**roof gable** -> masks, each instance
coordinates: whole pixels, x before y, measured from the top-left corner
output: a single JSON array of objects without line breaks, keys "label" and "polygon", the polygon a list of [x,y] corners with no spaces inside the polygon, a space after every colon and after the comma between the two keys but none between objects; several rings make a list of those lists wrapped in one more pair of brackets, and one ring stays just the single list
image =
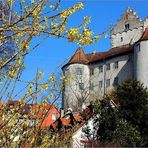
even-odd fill
[{"label": "roof gable", "polygon": [[137,15],[135,11],[134,11],[129,7],[127,7],[124,13],[121,17],[121,18],[117,23],[113,29],[112,28],[111,35],[113,35],[119,33],[121,33],[125,31],[127,31],[127,29],[125,27],[126,24],[129,24],[129,30],[133,30],[134,28],[138,28],[144,25],[143,21],[141,21],[141,20]]},{"label": "roof gable", "polygon": [[75,63],[79,63],[86,64],[88,63],[88,61],[87,57],[86,57],[84,52],[82,48],[78,48],[74,55],[72,57],[69,62],[69,64]]}]

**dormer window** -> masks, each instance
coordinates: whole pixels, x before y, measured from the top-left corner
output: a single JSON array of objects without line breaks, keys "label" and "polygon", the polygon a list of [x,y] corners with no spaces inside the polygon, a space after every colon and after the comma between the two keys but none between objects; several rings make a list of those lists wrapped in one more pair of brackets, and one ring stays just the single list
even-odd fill
[{"label": "dormer window", "polygon": [[125,30],[129,30],[129,24],[125,24]]}]

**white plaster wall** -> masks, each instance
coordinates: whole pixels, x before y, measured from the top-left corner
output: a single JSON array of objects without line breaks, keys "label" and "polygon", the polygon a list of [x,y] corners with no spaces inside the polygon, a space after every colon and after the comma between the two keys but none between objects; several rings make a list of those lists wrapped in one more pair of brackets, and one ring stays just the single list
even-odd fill
[{"label": "white plaster wall", "polygon": [[[144,84],[144,86],[148,87],[148,41],[143,41],[139,43],[137,43],[134,47],[134,60],[135,68],[134,72],[135,74],[135,78],[140,81]],[[140,45],[138,48],[138,44]],[[139,48],[140,46],[140,50]]]},{"label": "white plaster wall", "polygon": [[129,29],[132,30],[135,28],[140,28],[138,27],[143,26],[143,22],[138,16],[135,11],[134,11],[129,8],[127,8],[123,15],[122,15],[120,20],[117,21],[117,23],[112,30],[111,33],[112,34],[123,33],[121,32],[125,31],[125,24],[129,24]]},{"label": "white plaster wall", "polygon": [[[65,87],[64,94],[64,109],[65,109],[69,107],[73,109],[73,108],[77,106],[78,100],[80,101],[81,100],[84,98],[84,101],[87,101],[87,95],[89,95],[89,79],[90,81],[89,74],[89,67],[87,65],[79,64],[72,64],[68,66],[63,69],[63,70],[65,77],[70,77],[70,78],[67,83]],[[78,69],[76,68],[81,68],[83,72],[82,71],[82,75],[78,75],[76,71]],[[79,87],[79,83],[84,83],[84,90],[80,90]],[[80,109],[80,106],[79,107]]]},{"label": "white plaster wall", "polygon": [[[120,56],[109,59],[108,59],[104,61],[89,65],[77,64],[72,64],[64,68],[63,73],[64,71],[65,76],[70,76],[71,77],[68,83],[66,84],[64,92],[64,100],[63,105],[64,109],[71,108],[73,109],[75,107],[79,108],[81,107],[76,105],[78,105],[78,99],[79,101],[81,100],[82,102],[81,98],[87,98],[81,103],[88,103],[90,100],[101,99],[104,94],[109,92],[110,91],[114,88],[114,81],[115,77],[118,77],[118,80],[119,84],[124,80],[126,79],[133,78],[134,73],[133,66],[133,54],[131,53],[129,54]],[[82,76],[77,75],[76,70],[77,68],[81,68],[83,69],[83,73]],[[79,83],[84,83],[84,91],[79,90]],[[106,80],[109,79],[110,79],[110,87],[106,87]],[[99,66],[102,65],[103,65],[103,72],[100,73],[99,70]],[[94,68],[94,74],[90,76],[90,69]],[[106,70],[106,64],[107,64],[110,63],[110,70]],[[118,67],[119,68],[115,69],[114,65],[118,60]],[[94,84],[93,85],[93,89],[91,91],[90,88],[90,83]],[[102,88],[99,87],[99,81],[102,81]]]},{"label": "white plaster wall", "polygon": [[[117,33],[116,35],[111,35],[111,46],[112,48],[128,44],[132,44],[139,40],[143,33],[143,27],[138,27],[140,28],[136,28],[132,30],[125,31],[121,33]],[[123,41],[121,41],[121,36],[123,39]]]},{"label": "white plaster wall", "polygon": [[[94,67],[94,75],[91,76],[90,79],[93,84],[94,82],[94,95],[97,95],[98,98],[101,99],[103,95],[113,89],[113,86],[115,77],[118,77],[118,80],[119,84],[124,80],[126,79],[133,78],[133,56],[131,54],[125,55],[117,57],[110,59],[108,59],[103,62],[95,64],[96,65],[90,65]],[[99,73],[99,68],[98,70],[99,65],[103,65],[103,72],[101,73]],[[106,89],[106,80],[109,79],[110,79],[110,87],[107,87]],[[116,69],[114,68],[114,64],[117,60],[118,62],[118,69]],[[99,85],[99,81],[103,81],[103,86],[100,90]],[[106,64],[107,64],[110,63],[110,70],[106,70]]]},{"label": "white plaster wall", "polygon": [[[93,118],[89,119],[87,123],[85,124],[80,128],[72,135],[71,148],[85,148],[85,144],[80,141],[83,140],[88,141],[88,139],[86,135],[85,134],[82,129],[86,127],[87,125],[89,128],[91,133],[92,132],[93,133],[94,132],[93,121],[96,116],[99,117],[99,115],[94,116]],[[93,137],[89,137],[90,139]]]},{"label": "white plaster wall", "polygon": [[144,21],[144,28],[148,27],[148,19],[147,17]]},{"label": "white plaster wall", "polygon": [[[91,64],[90,67],[91,68],[95,69],[94,70],[94,74],[90,76],[90,83],[93,83],[93,90],[91,90],[92,98],[97,99],[99,96],[101,100],[102,96],[102,95],[104,92],[103,86],[101,89],[99,86],[99,81],[103,81],[102,82],[104,86],[104,66],[103,62],[99,62],[95,64]],[[99,66],[100,66],[103,65],[103,72],[100,73],[99,70]]]}]

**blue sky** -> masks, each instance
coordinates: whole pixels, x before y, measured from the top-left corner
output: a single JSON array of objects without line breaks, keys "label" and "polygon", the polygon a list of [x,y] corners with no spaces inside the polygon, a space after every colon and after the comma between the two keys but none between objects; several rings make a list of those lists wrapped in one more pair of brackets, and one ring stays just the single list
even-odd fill
[{"label": "blue sky", "polygon": [[[105,30],[110,24],[115,24],[117,21],[121,16],[125,10],[127,6],[129,6],[134,10],[135,10],[140,18],[143,19],[147,16],[148,16],[148,0],[143,0],[139,1],[129,0],[131,1],[125,0],[118,1],[106,0],[103,1],[99,0],[86,0],[85,4],[84,9],[74,14],[69,20],[69,26],[73,27],[81,23],[83,19],[84,16],[91,16],[91,21],[90,28],[95,32],[93,33],[98,34]],[[24,71],[22,78],[22,80],[29,81],[33,79],[35,77],[37,68],[45,73],[44,80],[49,77],[49,76],[55,69],[58,65],[62,63],[63,60],[70,56],[75,52],[78,47],[77,45],[73,43],[69,43],[67,40],[63,39],[59,39],[51,37],[52,38],[49,38],[41,44],[38,48],[25,58],[26,69]],[[102,51],[107,50],[110,48],[110,38],[104,39],[104,37],[94,44],[84,48],[85,53],[93,52],[94,50],[98,51]],[[73,5],[78,0],[63,0],[61,4],[61,8],[66,8]]]}]

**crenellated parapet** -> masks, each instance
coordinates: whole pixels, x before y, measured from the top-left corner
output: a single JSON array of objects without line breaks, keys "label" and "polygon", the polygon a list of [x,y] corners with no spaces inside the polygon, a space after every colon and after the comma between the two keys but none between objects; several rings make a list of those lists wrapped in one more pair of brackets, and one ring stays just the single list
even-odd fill
[{"label": "crenellated parapet", "polygon": [[136,13],[136,12],[131,9],[129,8],[131,7],[127,7],[126,11],[125,12],[121,17],[121,18],[116,24],[112,30],[111,33],[111,48],[116,47],[128,44],[133,44],[140,39],[141,35],[142,35],[143,31],[144,22],[140,19]]}]

